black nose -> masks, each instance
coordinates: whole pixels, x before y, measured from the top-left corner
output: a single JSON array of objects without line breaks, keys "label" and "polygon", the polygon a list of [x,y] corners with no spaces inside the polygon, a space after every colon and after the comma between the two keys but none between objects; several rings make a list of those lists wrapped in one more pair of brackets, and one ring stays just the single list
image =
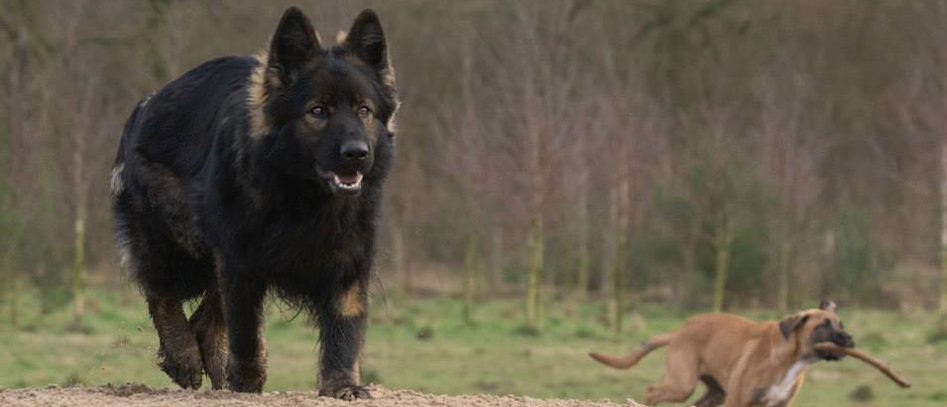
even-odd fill
[{"label": "black nose", "polygon": [[367,143],[360,141],[356,141],[348,141],[342,144],[341,149],[341,156],[347,160],[363,160],[367,157],[369,152]]}]

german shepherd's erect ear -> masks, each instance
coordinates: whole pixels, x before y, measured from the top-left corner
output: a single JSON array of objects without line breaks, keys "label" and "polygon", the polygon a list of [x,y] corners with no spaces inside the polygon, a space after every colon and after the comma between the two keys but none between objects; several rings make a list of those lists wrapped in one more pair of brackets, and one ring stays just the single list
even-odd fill
[{"label": "german shepherd's erect ear", "polygon": [[380,22],[374,11],[370,9],[366,9],[356,18],[346,37],[344,45],[357,58],[373,69],[386,85],[393,85],[394,77],[389,62],[387,48],[387,42]]},{"label": "german shepherd's erect ear", "polygon": [[794,331],[805,324],[811,316],[804,312],[787,316],[780,320],[778,324],[783,337],[788,340]]},{"label": "german shepherd's erect ear", "polygon": [[320,40],[308,18],[297,7],[289,7],[284,13],[274,34],[271,41],[268,58],[268,70],[278,78],[280,83],[273,87],[289,86],[297,79],[297,75],[302,68],[315,57],[316,53],[321,50]]}]

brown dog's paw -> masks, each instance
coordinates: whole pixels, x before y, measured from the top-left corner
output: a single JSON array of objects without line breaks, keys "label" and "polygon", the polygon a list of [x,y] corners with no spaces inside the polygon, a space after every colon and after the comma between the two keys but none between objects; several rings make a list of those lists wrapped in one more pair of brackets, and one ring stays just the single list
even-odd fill
[{"label": "brown dog's paw", "polygon": [[352,401],[358,399],[373,399],[366,386],[353,385],[349,384],[350,385],[341,385],[320,389],[319,396],[331,397],[334,398],[348,401]]}]

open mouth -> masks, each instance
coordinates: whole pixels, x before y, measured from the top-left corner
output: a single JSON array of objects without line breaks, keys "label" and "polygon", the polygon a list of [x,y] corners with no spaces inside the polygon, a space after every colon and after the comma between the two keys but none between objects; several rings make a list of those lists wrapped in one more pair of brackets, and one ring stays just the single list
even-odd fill
[{"label": "open mouth", "polygon": [[844,355],[836,352],[824,351],[820,350],[816,352],[816,356],[823,360],[830,361],[837,361],[844,357]]},{"label": "open mouth", "polygon": [[[831,361],[836,361],[840,360],[846,356],[842,353],[824,350],[816,350],[815,352],[817,357],[824,360]],[[842,347],[853,347],[853,344],[842,343],[838,343],[834,341],[824,341],[824,343],[830,343]]]},{"label": "open mouth", "polygon": [[329,182],[331,188],[334,192],[346,194],[354,194],[358,192],[362,185],[363,175],[357,171],[344,171],[339,173],[329,172],[330,179]]}]

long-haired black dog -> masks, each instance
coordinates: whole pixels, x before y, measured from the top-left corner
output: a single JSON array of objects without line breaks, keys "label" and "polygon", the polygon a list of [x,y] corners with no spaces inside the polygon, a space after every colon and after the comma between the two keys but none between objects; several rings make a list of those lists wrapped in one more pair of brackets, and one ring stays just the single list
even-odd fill
[{"label": "long-haired black dog", "polygon": [[[225,387],[235,391],[261,392],[266,378],[266,349],[263,336],[263,300],[269,290],[311,312],[320,331],[320,394],[346,399],[371,397],[360,384],[359,361],[365,333],[367,298],[383,184],[394,157],[394,139],[390,126],[398,103],[383,30],[375,13],[368,9],[359,15],[345,38],[336,46],[324,47],[305,14],[291,7],[284,14],[266,52],[257,57],[222,57],[200,65],[138,103],[125,126],[111,180],[115,226],[122,260],[142,289],[160,341],[159,365],[180,387],[199,388],[205,371],[215,389]],[[188,320],[181,305],[185,300],[201,298],[201,303]]]}]

